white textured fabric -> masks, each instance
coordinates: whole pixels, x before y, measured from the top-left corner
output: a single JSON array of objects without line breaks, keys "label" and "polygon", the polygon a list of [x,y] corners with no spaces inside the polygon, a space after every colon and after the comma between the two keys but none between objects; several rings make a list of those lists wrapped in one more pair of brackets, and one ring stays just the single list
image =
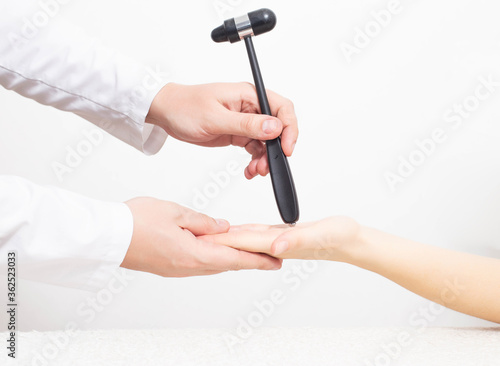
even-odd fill
[{"label": "white textured fabric", "polygon": [[[411,328],[392,328],[280,329],[265,328],[258,329],[241,344],[232,350],[228,348],[224,339],[225,335],[233,330],[214,329],[210,330],[132,330],[67,332],[21,333],[17,336],[18,363],[8,359],[6,348],[1,356],[7,360],[1,365],[100,366],[121,366],[125,365],[156,366],[227,366],[301,366],[308,365],[321,366],[325,365],[354,366],[491,366],[500,364],[500,329],[462,329],[428,328],[419,330]],[[396,345],[405,333],[411,335],[404,347]],[[7,333],[2,333],[0,339],[8,339]]]},{"label": "white textured fabric", "polygon": [[114,271],[122,262],[130,243],[133,231],[133,217],[127,205],[123,203],[109,203],[90,199],[58,188],[38,186],[22,178],[6,176],[0,176],[0,273],[7,273],[6,264],[8,251],[16,251],[18,276],[25,279],[69,287],[73,287],[91,291],[96,291],[106,286]]},{"label": "white textured fabric", "polygon": [[[35,1],[31,0],[15,1],[0,0],[0,85],[43,104],[74,113],[97,125],[113,135],[147,154],[154,154],[161,148],[167,136],[163,129],[144,123],[153,99],[164,83],[154,70],[126,58],[103,46],[96,40],[88,37],[80,30],[65,22],[61,7],[67,0]],[[54,188],[39,187],[20,178],[0,176],[0,271],[6,274],[7,251],[17,250],[19,277],[59,285],[91,290],[97,290],[105,286],[113,271],[120,265],[130,244],[133,228],[132,216],[126,204],[101,202]]]}]

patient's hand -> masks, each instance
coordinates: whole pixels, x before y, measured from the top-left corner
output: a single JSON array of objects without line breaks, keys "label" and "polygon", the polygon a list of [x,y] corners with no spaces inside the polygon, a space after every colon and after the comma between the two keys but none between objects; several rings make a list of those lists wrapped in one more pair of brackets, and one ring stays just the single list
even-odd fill
[{"label": "patient's hand", "polygon": [[248,225],[230,228],[230,232],[204,236],[204,240],[245,250],[269,254],[280,258],[319,259],[346,262],[385,277],[415,293],[437,303],[458,311],[487,320],[500,323],[500,297],[497,292],[500,281],[500,260],[448,250],[419,243],[359,225],[354,220],[343,217],[332,217],[318,222],[298,225],[294,228],[282,226]]},{"label": "patient's hand", "polygon": [[351,262],[352,256],[356,254],[356,250],[361,246],[361,227],[355,220],[345,217],[332,217],[316,222],[300,224],[294,227],[284,226],[252,225],[234,226],[226,233],[204,236],[204,240],[217,244],[221,244],[242,250],[268,254],[282,259],[313,259]]}]

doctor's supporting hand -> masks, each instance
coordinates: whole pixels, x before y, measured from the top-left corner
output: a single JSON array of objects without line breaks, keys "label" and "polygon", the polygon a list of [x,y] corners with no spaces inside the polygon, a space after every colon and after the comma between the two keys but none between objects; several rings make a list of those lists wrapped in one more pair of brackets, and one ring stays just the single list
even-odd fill
[{"label": "doctor's supporting hand", "polygon": [[248,269],[277,270],[281,268],[281,260],[262,254],[250,253],[225,246],[211,243],[200,239],[201,235],[226,233],[229,229],[229,223],[224,220],[217,220],[170,202],[166,202],[151,198],[137,198],[127,202],[134,219],[134,224],[132,240],[121,267],[155,274],[166,277],[183,277],[215,274],[227,271]]},{"label": "doctor's supporting hand", "polygon": [[344,217],[332,217],[316,222],[298,225],[294,228],[284,226],[248,225],[232,227],[229,232],[202,237],[207,241],[253,252],[264,253],[281,258],[314,259],[345,262],[376,273],[389,279],[415,293],[439,304],[460,312],[495,322],[500,323],[500,260],[449,250],[412,241],[360,225],[352,219]]},{"label": "doctor's supporting hand", "polygon": [[182,141],[202,146],[215,147],[232,145],[243,147],[252,155],[252,159],[245,171],[245,175],[249,180],[258,175],[266,176],[269,172],[265,145],[262,141],[274,139],[281,135],[282,146],[285,156],[291,156],[298,137],[298,131],[297,120],[292,102],[285,98],[271,91],[267,91],[273,117],[259,114],[260,108],[255,88],[251,83],[222,83],[190,86],[170,83],[163,87],[153,100],[146,121],[162,128],[171,136]]}]

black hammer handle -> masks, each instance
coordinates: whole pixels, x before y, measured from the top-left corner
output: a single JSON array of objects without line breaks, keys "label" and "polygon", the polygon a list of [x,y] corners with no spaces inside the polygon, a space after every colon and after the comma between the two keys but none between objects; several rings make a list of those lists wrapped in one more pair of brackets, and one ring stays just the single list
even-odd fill
[{"label": "black hammer handle", "polygon": [[[288,224],[293,224],[297,222],[299,218],[299,211],[298,200],[292,175],[287,158],[284,154],[281,147],[281,140],[279,137],[273,140],[266,141],[268,159],[275,198],[283,221]],[[267,96],[256,54],[251,36],[244,38],[251,66],[262,114],[272,116]]]}]

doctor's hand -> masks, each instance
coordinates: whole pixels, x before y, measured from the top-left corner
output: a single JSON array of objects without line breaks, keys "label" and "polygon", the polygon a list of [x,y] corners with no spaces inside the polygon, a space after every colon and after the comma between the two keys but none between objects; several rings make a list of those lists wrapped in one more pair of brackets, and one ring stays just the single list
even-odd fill
[{"label": "doctor's hand", "polygon": [[362,228],[357,222],[350,218],[337,216],[311,223],[299,224],[293,228],[286,225],[271,226],[267,225],[251,225],[233,226],[228,232],[204,236],[202,239],[217,245],[224,245],[242,250],[259,253],[265,253],[278,258],[287,259],[330,260],[350,263],[363,246],[362,235]]},{"label": "doctor's hand", "polygon": [[121,267],[155,274],[165,277],[183,277],[215,274],[227,271],[249,269],[276,270],[281,268],[282,261],[263,254],[255,254],[201,240],[198,236],[224,233],[229,230],[229,223],[224,220],[217,220],[170,202],[166,202],[151,198],[137,198],[126,202],[132,213],[134,221],[133,238]]},{"label": "doctor's hand", "polygon": [[162,88],[155,98],[149,111],[146,121],[162,128],[171,136],[182,141],[202,146],[215,147],[232,145],[246,148],[252,159],[245,171],[245,175],[249,180],[259,174],[265,177],[269,172],[265,145],[262,141],[274,139],[281,135],[283,152],[287,157],[292,155],[298,136],[297,120],[292,102],[271,91],[267,91],[270,105],[274,117],[259,114],[260,110],[257,94],[254,85],[247,83],[223,83],[189,86],[170,83]]}]

